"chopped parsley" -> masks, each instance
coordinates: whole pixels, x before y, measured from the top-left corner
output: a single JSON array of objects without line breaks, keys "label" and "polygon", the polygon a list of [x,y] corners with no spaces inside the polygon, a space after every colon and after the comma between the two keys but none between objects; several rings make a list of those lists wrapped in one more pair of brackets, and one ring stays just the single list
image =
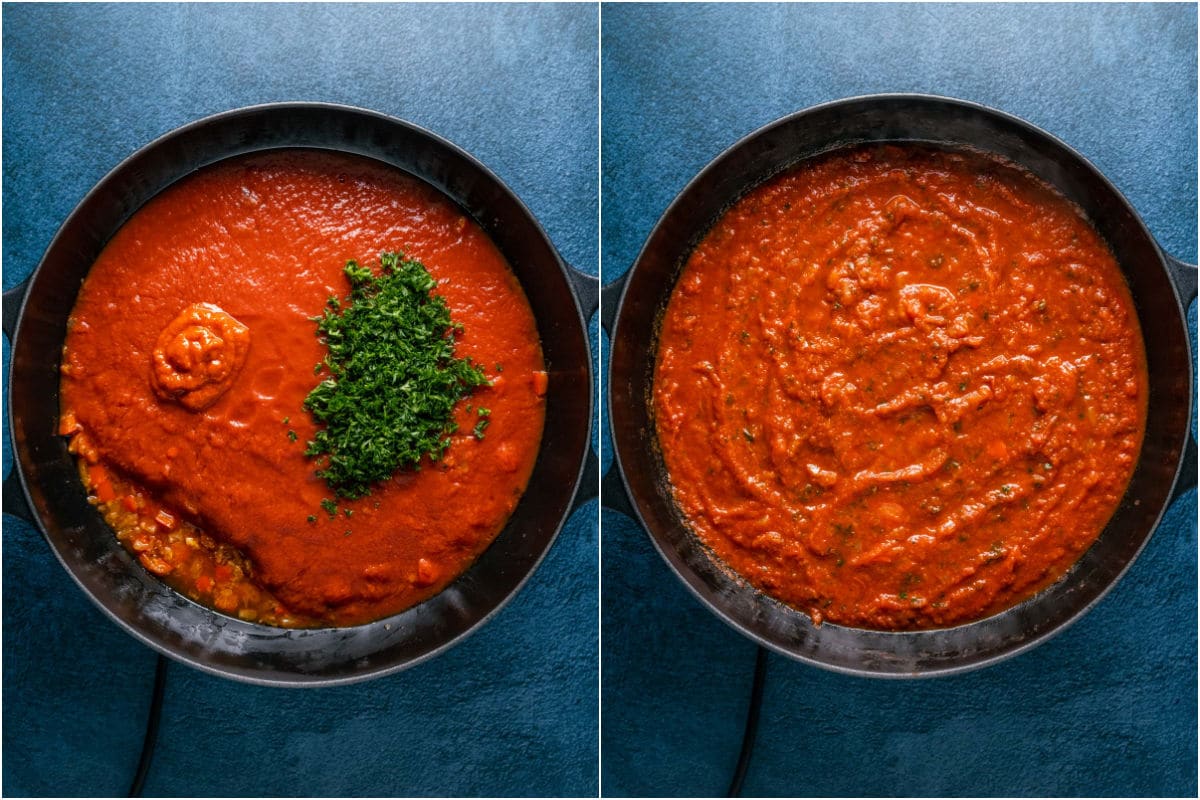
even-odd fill
[{"label": "chopped parsley", "polygon": [[[452,321],[445,299],[433,292],[437,283],[422,264],[397,253],[382,253],[379,274],[351,260],[344,266],[351,293],[342,300],[331,296],[322,315],[316,318],[318,336],[329,352],[317,370],[325,369],[328,376],[311,391],[303,404],[322,427],[307,444],[306,455],[317,460],[317,472],[337,496],[353,499],[369,494],[372,484],[386,479],[400,469],[418,468],[423,457],[437,462],[445,452],[457,427],[452,417],[455,404],[477,387],[490,385],[482,369],[472,359],[455,357],[455,340],[463,328]],[[482,439],[486,418],[475,427],[475,436]]]},{"label": "chopped parsley", "polygon": [[473,431],[475,438],[481,440],[484,438],[484,433],[490,422],[490,409],[482,407],[478,407],[477,412],[479,419]]}]

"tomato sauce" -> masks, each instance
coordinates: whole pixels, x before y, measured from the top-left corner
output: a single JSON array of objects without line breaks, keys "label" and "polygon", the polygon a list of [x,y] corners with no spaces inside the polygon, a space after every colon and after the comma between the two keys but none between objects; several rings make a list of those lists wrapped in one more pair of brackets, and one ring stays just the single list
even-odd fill
[{"label": "tomato sauce", "polygon": [[[501,530],[526,487],[540,443],[547,379],[534,317],[519,283],[487,234],[435,189],[388,166],[361,157],[293,149],[240,157],[202,170],[157,195],[116,233],[84,280],[70,320],[62,361],[60,433],[71,436],[91,498],[145,567],[185,593],[226,613],[279,625],[352,625],[395,613],[436,594],[464,571]],[[400,472],[358,501],[340,501],[332,519],[320,502],[333,495],[303,451],[317,428],[301,404],[321,378],[313,368],[325,355],[313,322],[330,296],[348,293],[343,267],[349,258],[377,268],[382,251],[401,251],[428,267],[462,332],[455,351],[480,363],[492,383],[460,402],[454,415],[459,427],[443,460]],[[484,439],[473,436],[475,405],[491,409]]]},{"label": "tomato sauce", "polygon": [[653,391],[657,435],[677,505],[701,543],[752,585],[814,618],[852,627],[898,630],[958,625],[1000,612],[1058,580],[1098,536],[1120,501],[1139,455],[1148,393],[1144,348],[1130,292],[1107,245],[1073,205],[1027,171],[988,155],[892,145],[840,151],[803,164],[750,191],[722,216],[687,259],[662,320]]}]

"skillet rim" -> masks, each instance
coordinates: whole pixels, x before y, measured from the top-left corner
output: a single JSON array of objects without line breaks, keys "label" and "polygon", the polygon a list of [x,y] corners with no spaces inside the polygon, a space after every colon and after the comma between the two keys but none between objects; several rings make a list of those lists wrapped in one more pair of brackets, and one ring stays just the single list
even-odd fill
[{"label": "skillet rim", "polygon": [[[607,386],[614,465],[636,521],[673,574],[701,604],[731,628],[754,643],[796,661],[844,675],[899,680],[963,674],[1004,661],[1045,642],[1075,623],[1108,595],[1140,556],[1176,499],[1193,435],[1188,424],[1184,429],[1167,494],[1135,550],[1095,596],[1057,624],[994,653],[968,662],[908,671],[890,671],[831,663],[773,642],[727,612],[693,582],[706,583],[665,540],[665,535],[648,525],[640,502],[633,494],[615,416],[626,412],[614,396],[616,381],[609,379]],[[677,192],[650,230],[630,267],[613,282],[621,283],[610,335],[610,366],[615,360],[622,320],[634,275],[664,224],[696,187],[735,153],[759,138],[805,117],[855,104],[904,102],[957,107],[984,118],[996,118],[1061,150],[1085,168],[1120,206],[1153,249],[1164,278],[1171,290],[1183,341],[1194,347],[1187,326],[1187,308],[1167,255],[1128,199],[1094,164],[1062,140],[1029,121],[984,104],[936,94],[900,92],[857,95],[828,101],[798,110],[759,126],[719,152]],[[913,631],[883,631],[821,623],[842,630],[899,639],[912,638],[980,625],[1035,602],[1049,587],[999,613],[959,625]],[[750,592],[790,614],[806,615],[752,586],[736,572],[732,572],[739,593]],[[1186,361],[1188,421],[1194,411],[1197,389],[1191,356]],[[627,443],[631,463],[649,454],[648,448]],[[742,184],[738,195],[728,200],[725,208],[770,175]],[[703,554],[727,572],[731,571],[708,551]],[[914,141],[901,139],[878,139],[871,143]],[[679,274],[663,294],[668,300]],[[961,145],[988,151],[970,142],[956,142]],[[641,349],[647,350],[658,341],[642,343]],[[793,160],[793,167],[808,157]],[[684,534],[694,539],[694,534],[685,529]],[[777,174],[787,166],[770,173]]]},{"label": "skillet rim", "polygon": [[[35,526],[67,574],[90,602],[118,627],[158,653],[205,673],[253,685],[300,688],[349,685],[399,672],[434,658],[474,634],[515,598],[544,561],[568,521],[577,509],[589,459],[593,457],[592,424],[597,399],[594,390],[595,364],[579,292],[570,268],[538,219],[519,196],[487,166],[453,142],[415,123],[373,110],[347,104],[318,101],[278,101],[239,107],[207,115],[172,129],[143,144],[105,173],[79,200],[57,228],[30,275],[11,290],[21,292],[13,318],[8,379],[11,383],[27,307],[49,254],[55,250],[68,227],[91,201],[138,159],[180,138],[240,117],[310,111],[373,118],[377,123],[405,129],[466,162],[476,173],[492,183],[530,225],[543,242],[573,303],[574,318],[584,346],[585,422],[579,426],[583,436],[579,461],[573,468],[574,479],[562,489],[565,507],[536,558],[499,601],[463,630],[418,655],[369,669],[328,677],[299,672],[288,673],[288,678],[266,677],[253,665],[235,670],[212,664],[175,650],[126,621],[91,592],[53,542],[32,498],[26,473],[26,446],[15,437],[14,407],[10,393],[4,417],[13,455],[12,469],[5,483],[15,479],[30,520],[10,509],[3,510]],[[176,174],[138,206],[108,235],[109,240],[146,202],[197,171],[230,158],[275,149],[312,149],[339,152],[371,159],[405,173],[430,186],[461,208],[460,200],[437,187],[428,178],[389,163],[378,157],[326,146],[296,144],[283,146],[252,148],[208,159],[203,165]],[[420,607],[428,600],[392,615],[358,625],[297,629],[285,629],[236,619],[196,602],[159,580],[168,591],[221,620],[226,620],[283,637],[290,631],[315,634],[382,627],[403,614]],[[482,552],[447,588],[466,576],[491,545]],[[271,667],[264,672],[274,677],[284,673]],[[492,543],[505,534],[508,522]]]}]

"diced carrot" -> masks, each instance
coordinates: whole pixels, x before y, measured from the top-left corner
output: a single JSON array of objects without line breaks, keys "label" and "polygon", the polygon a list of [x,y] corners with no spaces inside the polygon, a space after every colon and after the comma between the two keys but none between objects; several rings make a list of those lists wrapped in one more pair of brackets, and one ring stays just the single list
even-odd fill
[{"label": "diced carrot", "polygon": [[223,582],[230,580],[232,578],[233,572],[232,568],[227,564],[220,564],[215,567],[214,573],[216,580]]},{"label": "diced carrot", "polygon": [[196,579],[196,586],[199,591],[207,593],[213,588],[214,582],[211,576],[206,575],[202,575]]},{"label": "diced carrot", "polygon": [[160,576],[168,574],[173,570],[173,566],[169,563],[161,559],[144,552],[138,557],[142,564],[150,571]]},{"label": "diced carrot", "polygon": [[131,544],[133,548],[137,552],[145,552],[153,547],[154,541],[151,536],[145,533],[140,533],[133,537]]},{"label": "diced carrot", "polygon": [[106,470],[101,465],[94,465],[89,468],[89,477],[98,500],[102,502],[108,502],[116,499],[116,494],[112,486]]},{"label": "diced carrot", "polygon": [[545,395],[548,387],[548,374],[544,371],[534,371],[532,378],[533,389],[536,395],[540,397]]},{"label": "diced carrot", "polygon": [[154,518],[157,523],[169,530],[174,529],[176,522],[176,518],[164,509],[160,509]]},{"label": "diced carrot", "polygon": [[61,415],[58,431],[59,435],[66,436],[70,435],[82,429],[81,428],[73,411],[68,411]]},{"label": "diced carrot", "polygon": [[121,500],[122,506],[128,511],[137,511],[137,501],[135,496],[131,495],[124,495]]},{"label": "diced carrot", "polygon": [[986,451],[989,456],[998,460],[1002,460],[1006,458],[1008,454],[1007,448],[1003,440],[999,439],[994,439],[986,447]]}]

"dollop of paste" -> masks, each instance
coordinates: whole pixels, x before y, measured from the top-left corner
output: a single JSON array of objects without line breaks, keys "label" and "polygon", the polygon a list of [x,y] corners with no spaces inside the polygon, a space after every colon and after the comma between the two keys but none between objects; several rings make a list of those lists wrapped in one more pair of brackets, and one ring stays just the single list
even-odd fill
[{"label": "dollop of paste", "polygon": [[156,395],[165,400],[172,401],[192,411],[201,411],[213,405],[231,386],[244,365],[250,342],[250,329],[215,304],[197,303],[184,308],[160,333],[153,352],[151,382]]}]

